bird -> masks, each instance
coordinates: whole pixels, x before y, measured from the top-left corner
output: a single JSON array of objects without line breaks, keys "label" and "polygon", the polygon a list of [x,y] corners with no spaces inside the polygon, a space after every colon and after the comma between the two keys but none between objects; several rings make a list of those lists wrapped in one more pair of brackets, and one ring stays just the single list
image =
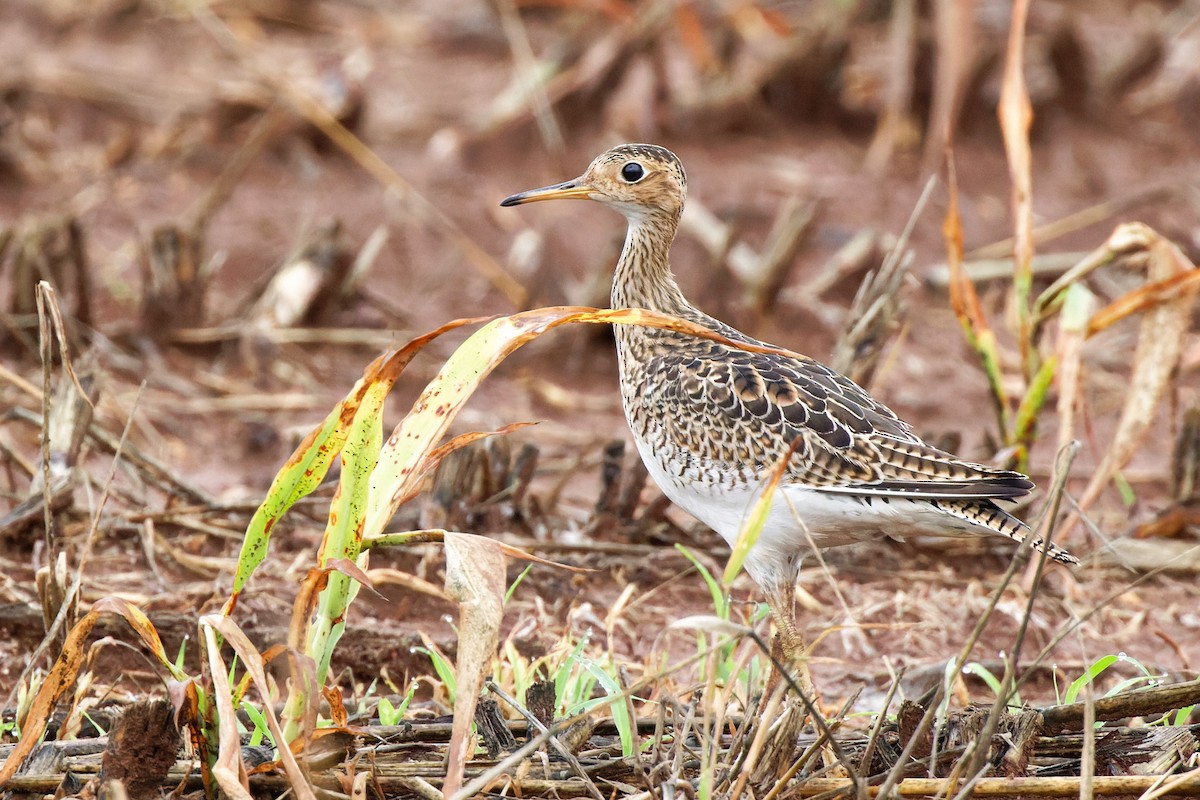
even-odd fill
[{"label": "bird", "polygon": [[[773,648],[810,683],[804,641],[793,604],[801,560],[815,551],[888,537],[923,535],[953,537],[998,536],[1021,542],[1032,536],[1028,526],[997,504],[1027,495],[1035,485],[1022,473],[971,462],[924,443],[908,423],[854,382],[814,359],[764,343],[702,312],[684,296],[670,266],[669,253],[684,207],[688,181],[680,158],[662,146],[635,143],[619,145],[596,157],[579,178],[506,197],[501,207],[558,199],[588,199],[613,208],[625,217],[628,227],[611,286],[612,308],[643,308],[680,318],[720,335],[727,343],[671,330],[635,325],[614,325],[623,408],[639,454],[656,485],[675,504],[712,529],[733,547],[752,507],[776,471],[782,471],[765,522],[743,564],[770,607],[777,631]],[[1074,565],[1079,559],[1040,537],[1029,544],[1056,561]]]}]

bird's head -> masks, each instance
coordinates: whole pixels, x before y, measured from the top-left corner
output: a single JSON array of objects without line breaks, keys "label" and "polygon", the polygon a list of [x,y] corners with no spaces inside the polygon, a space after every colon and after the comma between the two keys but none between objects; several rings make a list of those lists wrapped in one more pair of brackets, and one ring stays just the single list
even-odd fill
[{"label": "bird's head", "polygon": [[538,201],[557,199],[590,199],[604,203],[618,210],[633,222],[664,216],[677,220],[682,211],[686,190],[686,176],[680,160],[670,150],[651,144],[623,144],[598,156],[581,176],[570,181],[513,195],[501,201],[503,207]]}]

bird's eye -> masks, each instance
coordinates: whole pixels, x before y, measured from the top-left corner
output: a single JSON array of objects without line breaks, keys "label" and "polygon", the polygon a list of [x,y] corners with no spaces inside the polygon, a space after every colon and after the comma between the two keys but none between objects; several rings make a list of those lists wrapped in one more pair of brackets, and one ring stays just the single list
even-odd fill
[{"label": "bird's eye", "polygon": [[625,164],[621,171],[621,175],[624,180],[629,183],[635,183],[645,176],[645,169],[641,164],[635,161],[632,161]]}]

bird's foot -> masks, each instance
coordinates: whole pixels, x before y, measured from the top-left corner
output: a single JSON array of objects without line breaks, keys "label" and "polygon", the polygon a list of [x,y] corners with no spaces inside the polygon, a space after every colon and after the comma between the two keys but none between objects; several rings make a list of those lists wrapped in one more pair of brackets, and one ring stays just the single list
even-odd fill
[{"label": "bird's foot", "polygon": [[748,764],[750,784],[766,794],[793,770],[798,752],[798,742],[809,716],[806,706],[793,692],[778,692],[764,696],[764,704],[757,723],[762,729],[756,736],[756,742],[762,741],[757,750],[757,760]]}]

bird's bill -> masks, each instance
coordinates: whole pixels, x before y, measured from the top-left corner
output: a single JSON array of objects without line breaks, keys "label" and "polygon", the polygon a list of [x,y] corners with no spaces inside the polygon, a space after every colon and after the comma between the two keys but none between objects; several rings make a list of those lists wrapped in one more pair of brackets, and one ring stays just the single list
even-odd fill
[{"label": "bird's bill", "polygon": [[560,199],[589,199],[592,191],[591,187],[585,184],[579,179],[550,186],[523,192],[505,198],[499,205],[506,207],[533,202]]}]

